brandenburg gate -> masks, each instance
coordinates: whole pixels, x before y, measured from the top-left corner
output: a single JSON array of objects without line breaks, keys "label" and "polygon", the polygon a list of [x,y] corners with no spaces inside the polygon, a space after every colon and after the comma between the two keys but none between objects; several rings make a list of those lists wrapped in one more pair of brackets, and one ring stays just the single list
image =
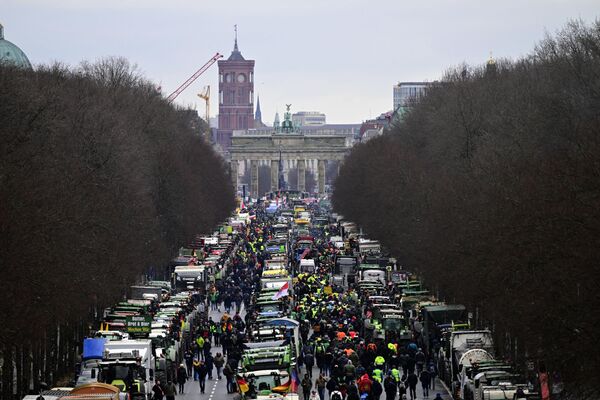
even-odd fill
[{"label": "brandenburg gate", "polygon": [[305,191],[305,174],[307,169],[314,171],[317,178],[319,194],[325,193],[326,165],[328,161],[336,161],[341,162],[349,151],[345,137],[336,135],[306,135],[295,131],[292,125],[289,105],[281,128],[275,127],[272,133],[264,134],[245,134],[232,137],[232,143],[230,149],[230,163],[232,182],[237,191],[238,186],[239,166],[241,162],[250,163],[250,195],[258,197],[258,171],[259,165],[271,165],[271,191],[277,191],[279,187],[280,165],[283,165],[286,170],[297,168],[298,178],[298,191]]}]

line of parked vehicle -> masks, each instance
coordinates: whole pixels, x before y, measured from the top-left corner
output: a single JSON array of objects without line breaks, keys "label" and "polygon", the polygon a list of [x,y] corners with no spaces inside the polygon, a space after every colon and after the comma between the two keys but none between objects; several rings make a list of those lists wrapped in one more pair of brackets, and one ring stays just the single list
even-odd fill
[{"label": "line of parked vehicle", "polygon": [[[539,399],[532,383],[512,365],[497,359],[491,330],[474,328],[471,315],[463,305],[446,303],[433,296],[415,274],[403,268],[383,250],[379,242],[366,238],[354,224],[331,212],[328,202],[302,198],[302,194],[290,192],[280,199],[269,201],[259,207],[268,217],[268,240],[251,244],[261,256],[261,277],[256,283],[246,315],[245,341],[237,372],[237,387],[242,399],[272,400],[285,397],[293,400],[298,398],[299,366],[306,340],[305,320],[298,317],[295,290],[298,285],[315,278],[326,280],[317,285],[322,292],[346,293],[350,289],[357,294],[362,318],[361,329],[351,341],[363,340],[384,347],[393,342],[401,348],[420,347],[432,360],[439,376],[450,389],[454,398],[468,400]],[[155,382],[174,378],[191,334],[190,329],[202,317],[198,305],[206,301],[206,290],[218,280],[227,278],[229,261],[247,246],[240,237],[248,237],[253,216],[242,207],[215,234],[198,237],[173,260],[173,271],[170,281],[150,281],[131,287],[128,298],[105,310],[97,330],[83,342],[81,366],[71,388],[58,388],[41,393],[45,400],[70,399],[87,392],[104,393],[111,399],[150,399]],[[343,347],[341,340],[335,351],[340,352]],[[323,254],[323,247],[336,249]],[[324,265],[332,268],[326,272],[319,268]],[[24,400],[35,400],[37,396],[27,396]]]},{"label": "line of parked vehicle", "polygon": [[540,399],[535,385],[526,374],[519,373],[514,365],[496,358],[492,332],[488,329],[476,329],[473,325],[472,316],[463,305],[446,303],[438,299],[427,290],[416,275],[398,266],[396,260],[385,256],[379,243],[365,238],[353,223],[344,220],[342,216],[332,214],[344,234],[331,240],[343,252],[336,260],[336,279],[346,285],[354,285],[363,293],[368,292],[364,318],[365,336],[389,342],[396,341],[404,346],[414,342],[435,362],[437,374],[449,388],[454,399],[473,400]]},{"label": "line of parked vehicle", "polygon": [[[199,311],[198,305],[205,300],[206,286],[217,276],[225,273],[230,259],[236,248],[237,232],[225,224],[217,232],[207,236],[199,236],[188,247],[180,249],[179,256],[173,260],[171,281],[152,280],[130,287],[127,299],[105,309],[96,331],[83,341],[80,367],[73,381],[73,387],[54,388],[40,393],[44,400],[79,399],[86,395],[102,395],[110,398],[151,400],[154,383],[175,379],[177,366],[183,361],[183,355],[191,336],[190,328],[200,319],[205,318]],[[39,396],[26,396],[24,400],[36,400]]]}]

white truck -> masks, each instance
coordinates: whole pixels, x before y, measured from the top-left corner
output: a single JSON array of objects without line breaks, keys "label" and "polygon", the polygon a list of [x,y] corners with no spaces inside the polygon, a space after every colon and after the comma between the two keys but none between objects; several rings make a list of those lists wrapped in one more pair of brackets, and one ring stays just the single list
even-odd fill
[{"label": "white truck", "polygon": [[366,239],[359,239],[359,252],[364,255],[364,254],[368,254],[370,253],[375,254],[379,254],[381,251],[381,246],[379,242],[377,241]]},{"label": "white truck", "polygon": [[198,288],[202,287],[206,285],[207,279],[206,270],[205,266],[198,266],[193,265],[189,266],[176,266],[174,272],[174,281],[175,285],[178,290],[182,290]]},{"label": "white truck", "polygon": [[[452,393],[456,396],[460,394],[460,375],[462,367],[461,362],[469,362],[462,357],[469,351],[475,349],[479,349],[488,353],[493,359],[494,350],[492,334],[490,330],[486,329],[482,330],[459,330],[451,332],[448,340],[445,346],[440,349],[438,360],[440,367],[444,371],[440,371],[447,385],[452,387]],[[476,354],[484,355],[483,351]]]},{"label": "white truck", "polygon": [[130,288],[131,294],[130,298],[134,299],[149,300],[147,299],[153,300],[160,301],[162,296],[163,289],[159,286],[131,286]]},{"label": "white truck", "polygon": [[[460,388],[458,397],[464,400],[466,400],[472,397],[472,390],[474,381],[474,377],[478,370],[478,366],[482,363],[491,362],[494,360],[493,356],[486,350],[477,348],[469,350],[463,354],[458,364],[459,366],[459,382]],[[493,365],[492,368],[498,368],[500,371],[500,366]]]},{"label": "white truck", "polygon": [[150,399],[155,381],[154,374],[155,362],[155,358],[152,352],[152,347],[151,340],[124,340],[120,341],[105,342],[103,359],[99,364],[99,373],[97,378],[99,382],[107,383],[117,387],[123,392],[129,393],[131,399],[137,399],[141,400]]},{"label": "white truck", "polygon": [[497,400],[514,399],[518,389],[521,389],[523,394],[526,395],[530,393],[528,386],[524,384],[513,384],[510,382],[499,382],[492,386],[481,386],[476,393],[475,399],[480,400]]}]

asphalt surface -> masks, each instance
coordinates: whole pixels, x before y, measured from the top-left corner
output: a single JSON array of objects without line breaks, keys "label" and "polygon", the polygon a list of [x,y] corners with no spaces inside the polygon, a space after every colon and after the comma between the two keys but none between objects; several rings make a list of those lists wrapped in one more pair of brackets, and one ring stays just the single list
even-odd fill
[{"label": "asphalt surface", "polygon": [[[227,394],[226,380],[223,375],[221,380],[218,380],[216,374],[216,369],[213,369],[213,380],[206,379],[205,393],[201,395],[200,390],[199,382],[192,379],[194,378],[189,379],[185,386],[184,394],[178,394],[176,397],[177,400],[196,400],[200,399],[207,400],[216,400],[233,399],[235,394]],[[224,311],[221,306],[221,312],[215,311],[209,311],[209,316],[216,322],[220,321]],[[213,357],[218,352],[222,353],[222,347],[213,345],[212,350]],[[242,311],[240,314],[243,318],[245,313],[242,307]]]}]

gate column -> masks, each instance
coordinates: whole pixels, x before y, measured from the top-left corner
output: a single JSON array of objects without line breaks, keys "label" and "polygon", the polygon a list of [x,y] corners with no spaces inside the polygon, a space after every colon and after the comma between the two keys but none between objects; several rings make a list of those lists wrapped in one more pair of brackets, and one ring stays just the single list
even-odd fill
[{"label": "gate column", "polygon": [[298,177],[297,181],[298,185],[298,190],[303,193],[306,189],[305,184],[306,171],[306,167],[305,160],[297,160],[297,167]]},{"label": "gate column", "polygon": [[252,197],[257,199],[259,198],[258,193],[258,161],[254,160],[251,160],[250,164],[251,186],[250,190]]},{"label": "gate column", "polygon": [[325,192],[325,185],[326,179],[325,181],[326,161],[324,160],[318,160],[318,186],[319,194],[324,194]]},{"label": "gate column", "polygon": [[237,193],[238,187],[238,170],[239,164],[237,160],[231,160],[230,165],[230,172],[231,178],[235,193]]},{"label": "gate column", "polygon": [[278,191],[279,187],[279,162],[276,160],[271,160],[271,191],[274,192]]}]

